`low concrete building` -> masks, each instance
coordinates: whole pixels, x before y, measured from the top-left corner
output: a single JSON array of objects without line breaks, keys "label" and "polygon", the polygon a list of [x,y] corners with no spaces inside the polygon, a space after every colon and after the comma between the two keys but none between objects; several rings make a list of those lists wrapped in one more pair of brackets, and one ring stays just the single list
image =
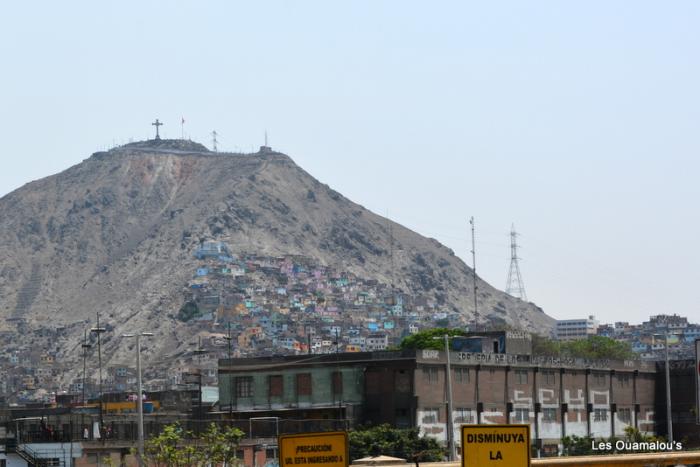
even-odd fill
[{"label": "low concrete building", "polygon": [[[387,423],[397,427],[419,427],[423,433],[442,441],[447,440],[446,373],[447,361],[445,352],[433,350],[410,350],[220,360],[219,377],[221,388],[220,406],[222,411],[229,409],[235,418],[273,417],[305,419],[312,415],[351,426]],[[453,351],[450,355],[453,393],[452,406],[455,440],[459,440],[459,425],[466,423],[506,424],[513,423],[530,423],[533,443],[547,453],[554,454],[559,450],[562,436],[573,435],[600,438],[623,435],[628,425],[648,434],[655,434],[657,370],[653,363],[634,361],[595,361],[536,357],[513,354]]]}]

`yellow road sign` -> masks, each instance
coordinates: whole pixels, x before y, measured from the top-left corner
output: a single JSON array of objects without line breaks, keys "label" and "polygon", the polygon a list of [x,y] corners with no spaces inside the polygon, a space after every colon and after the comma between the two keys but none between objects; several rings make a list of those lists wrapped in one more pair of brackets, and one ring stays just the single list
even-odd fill
[{"label": "yellow road sign", "polygon": [[279,455],[280,467],[348,467],[348,438],[346,432],[323,432],[321,433],[307,433],[295,435],[284,435],[279,437]]},{"label": "yellow road sign", "polygon": [[529,425],[461,425],[462,467],[486,467],[490,466],[511,467],[530,467],[530,438]]}]

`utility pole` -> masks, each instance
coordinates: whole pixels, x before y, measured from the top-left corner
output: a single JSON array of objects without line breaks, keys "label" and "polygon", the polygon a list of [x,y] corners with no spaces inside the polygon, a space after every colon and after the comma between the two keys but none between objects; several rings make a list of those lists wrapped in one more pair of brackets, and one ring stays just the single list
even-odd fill
[{"label": "utility pole", "polygon": [[144,429],[143,406],[142,371],[141,364],[141,348],[140,339],[142,336],[146,337],[154,335],[150,332],[144,332],[136,334],[125,334],[121,337],[136,337],[137,362],[137,388],[138,392],[137,397],[138,427],[138,463],[140,467],[144,467]]},{"label": "utility pole", "polygon": [[84,406],[86,403],[86,399],[85,395],[86,389],[86,368],[87,350],[92,347],[87,340],[87,329],[84,332],[84,338],[83,342],[81,346],[83,350],[83,370],[82,393],[82,397],[81,401]]},{"label": "utility pole", "polygon": [[524,301],[527,301],[525,290],[519,267],[519,258],[517,254],[517,233],[513,224],[510,231],[511,246],[511,258],[510,265],[505,292],[511,296],[519,298]]},{"label": "utility pole", "polygon": [[474,307],[474,317],[475,329],[477,329],[479,325],[479,318],[477,296],[477,281],[476,266],[475,243],[475,225],[474,218],[473,215],[470,219],[472,248],[471,251],[472,255],[473,271],[473,285]]},{"label": "utility pole", "polygon": [[104,439],[102,432],[104,427],[103,410],[103,385],[102,372],[101,349],[101,334],[106,332],[106,328],[100,327],[100,320],[99,322],[100,314],[98,310],[96,317],[97,319],[97,323],[96,327],[91,329],[91,332],[97,335],[98,358],[99,376],[99,424],[100,422],[99,430],[100,438],[104,443]]},{"label": "utility pole", "polygon": [[[226,338],[228,342],[228,354],[229,366],[232,365],[230,361],[232,357],[232,345],[231,324],[229,320],[228,325],[228,334]],[[232,418],[233,396],[233,384],[229,384],[229,399],[230,397],[229,406],[229,414],[231,420]]]},{"label": "utility pole", "polygon": [[[444,341],[444,349],[446,356],[446,409],[447,415],[446,420],[447,436],[448,458],[449,461],[454,461],[456,457],[455,453],[454,432],[454,427],[452,407],[453,406],[452,395],[452,388],[451,367],[449,341],[449,335],[445,333],[442,337]],[[432,339],[442,339],[437,336]]]},{"label": "utility pole", "polygon": [[672,409],[671,402],[670,369],[669,361],[668,342],[668,326],[665,332],[665,360],[666,394],[667,424],[668,438],[668,442],[672,444],[673,442],[673,432]]},{"label": "utility pole", "polygon": [[312,341],[310,332],[308,324],[305,325],[305,330],[307,341],[307,354],[311,356],[312,350]]},{"label": "utility pole", "polygon": [[197,369],[198,381],[198,395],[199,409],[198,407],[199,415],[199,423],[197,424],[198,432],[202,431],[201,430],[201,424],[204,417],[203,407],[202,388],[202,382],[201,355],[207,353],[207,350],[202,347],[201,342],[201,336],[199,336],[198,341],[198,347],[192,352],[196,355],[199,355],[199,368]]}]

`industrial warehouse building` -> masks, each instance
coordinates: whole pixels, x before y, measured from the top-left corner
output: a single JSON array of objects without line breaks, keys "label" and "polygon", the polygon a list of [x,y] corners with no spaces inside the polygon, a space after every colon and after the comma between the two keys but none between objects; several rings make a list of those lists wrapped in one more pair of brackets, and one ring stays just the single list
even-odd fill
[{"label": "industrial warehouse building", "polygon": [[[529,336],[524,333],[499,332],[477,336],[454,344],[463,350],[449,352],[453,395],[452,408],[455,441],[459,444],[459,425],[477,423],[507,424],[512,423],[530,423],[533,442],[544,454],[555,454],[559,449],[562,437],[569,435],[600,437],[623,436],[625,428],[631,426],[651,435],[656,431],[655,407],[657,403],[657,371],[654,363],[634,361],[598,361],[534,357],[530,353]],[[435,350],[404,350],[221,360],[219,366],[220,410],[237,419],[265,419],[269,417],[282,419],[344,421],[348,427],[386,423],[399,427],[419,427],[424,434],[445,441],[447,413],[446,394],[447,353]],[[307,432],[319,427],[309,426]]]}]

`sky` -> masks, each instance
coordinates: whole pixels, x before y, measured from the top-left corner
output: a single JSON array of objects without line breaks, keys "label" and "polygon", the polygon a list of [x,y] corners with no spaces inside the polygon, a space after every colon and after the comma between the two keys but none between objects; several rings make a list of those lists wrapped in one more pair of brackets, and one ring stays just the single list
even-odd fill
[{"label": "sky", "polygon": [[248,151],[261,145],[267,130],[271,147],[289,155],[307,171],[357,203],[444,243],[471,266],[469,218],[475,216],[477,273],[497,288],[504,289],[510,262],[509,231],[513,223],[519,234],[520,267],[528,298],[558,320],[593,315],[602,322],[641,322],[653,314],[676,313],[700,322],[700,301],[693,291],[700,283],[700,218],[698,214],[700,162],[700,3],[695,1],[496,1],[492,2],[318,1],[238,1],[12,2],[4,5],[0,21],[0,161],[0,197],[31,181],[62,171],[93,153],[125,142],[153,138],[151,122],[159,117],[163,137],[180,138],[183,117],[185,136],[211,147],[211,131],[217,130],[220,150]]}]

